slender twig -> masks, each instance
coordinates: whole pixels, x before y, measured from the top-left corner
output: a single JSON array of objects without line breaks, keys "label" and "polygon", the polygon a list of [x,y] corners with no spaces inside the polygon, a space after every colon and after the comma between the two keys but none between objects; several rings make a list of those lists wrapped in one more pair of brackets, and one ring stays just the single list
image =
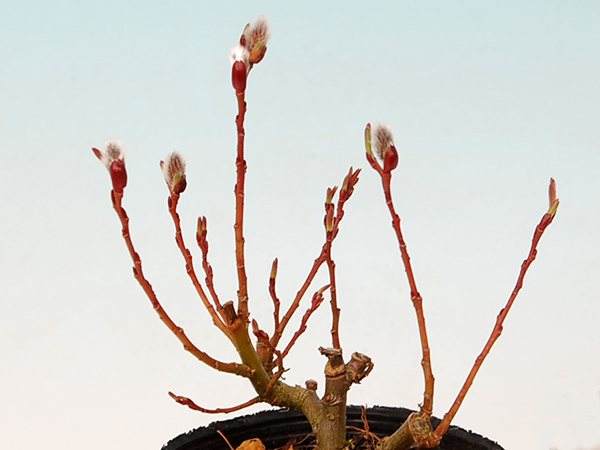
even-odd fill
[{"label": "slender twig", "polygon": [[429,346],[424,313],[422,303],[422,298],[417,288],[406,244],[403,237],[400,225],[401,221],[399,216],[395,210],[391,193],[391,173],[380,172],[386,203],[392,218],[392,225],[398,240],[400,250],[411,292],[411,299],[416,313],[421,343],[422,349],[422,359],[421,364],[424,372],[425,386],[424,397],[420,412],[431,415],[433,410],[433,404],[434,386],[435,380],[432,372]]},{"label": "slender twig", "polygon": [[225,408],[207,409],[200,406],[187,397],[181,396],[168,392],[169,396],[174,399],[178,403],[187,406],[191,409],[205,413],[210,414],[229,413],[237,411],[258,403],[259,403],[263,400],[258,396],[242,404],[233,407]]},{"label": "slender twig", "polygon": [[[327,189],[327,193],[325,205],[326,212],[325,217],[326,240],[318,257],[314,260],[313,265],[302,286],[296,295],[292,303],[276,329],[271,340],[272,346],[277,346],[288,323],[298,308],[303,297],[310,286],[322,264],[326,262],[330,253],[331,246],[339,231],[339,225],[344,215],[343,207],[345,203],[352,195],[354,187],[358,181],[359,170],[354,171],[350,168],[349,174],[345,177],[338,201],[337,214],[332,203],[333,197],[337,191],[337,187]],[[332,330],[337,329],[339,321],[339,310],[337,307],[337,301],[334,296],[332,304],[333,321]],[[335,276],[332,281],[335,283]]]},{"label": "slender twig", "polygon": [[[283,362],[283,357],[282,352],[273,347],[270,342],[268,334],[259,328],[258,322],[254,319],[252,321],[253,332],[257,339],[257,349],[261,346],[266,349],[266,356],[262,359],[264,366],[270,373],[274,365],[272,360],[274,355],[278,357],[275,362],[279,368],[278,372],[273,375],[267,386],[265,395],[270,395],[275,385],[282,375],[290,369],[284,369]],[[262,352],[258,351],[259,357]]]},{"label": "slender twig", "polygon": [[330,288],[330,285],[326,285],[317,291],[314,295],[310,306],[305,313],[302,318],[301,323],[298,330],[294,334],[290,341],[281,355],[280,359],[283,359],[289,352],[300,336],[306,331],[307,327],[307,323],[311,316],[318,308],[322,303],[324,299],[323,296],[323,292],[329,288]]},{"label": "slender twig", "polygon": [[[332,258],[331,250],[333,241],[339,232],[339,225],[344,215],[344,204],[351,196],[358,179],[361,170],[359,169],[354,172],[352,166],[343,182],[338,198],[336,214],[330,231],[327,221],[328,217],[326,213],[326,222],[325,224],[327,233],[326,256],[326,262],[328,267],[330,282],[330,291],[332,318],[332,325],[331,329],[332,341],[332,347],[341,349],[339,333],[339,324],[341,311],[337,304],[337,291],[335,271],[335,263]],[[326,211],[331,200],[330,195],[329,191],[326,203]]]},{"label": "slender twig", "polygon": [[[177,209],[179,198],[179,194],[172,193],[168,200],[169,211],[172,217],[176,231],[175,239],[178,247],[182,254],[186,263],[186,271],[191,280],[193,285],[209,313],[216,327],[220,329],[223,333],[231,339],[231,333],[221,318],[217,313],[204,291],[196,275],[193,262],[193,258],[190,251],[185,245],[181,228],[180,218]],[[221,315],[224,316],[224,314],[221,307]]]},{"label": "slender twig", "polygon": [[[445,433],[460,407],[476,376],[483,362],[489,353],[494,344],[501,334],[503,329],[503,324],[523,285],[524,278],[530,266],[536,258],[537,252],[537,246],[544,232],[553,220],[556,210],[555,210],[544,215],[534,232],[530,249],[528,256],[523,262],[514,288],[508,300],[506,305],[500,312],[497,317],[496,322],[491,334],[482,351],[476,359],[466,380],[450,409],[434,432],[435,435],[441,438]],[[556,201],[556,208],[558,205],[558,201]]]},{"label": "slender twig", "polygon": [[393,203],[391,192],[391,171],[393,168],[386,170],[379,163],[373,154],[371,142],[371,125],[367,124],[365,131],[366,158],[374,170],[380,175],[382,183],[386,204],[390,212],[392,219],[392,225],[398,240],[402,259],[405,269],[411,291],[411,299],[416,312],[422,350],[422,359],[421,363],[424,374],[425,386],[423,403],[420,405],[421,413],[431,417],[433,409],[433,399],[435,379],[432,372],[429,347],[421,296],[418,291],[414,277],[412,268],[406,245],[402,235],[399,216],[396,212]]},{"label": "slender twig", "polygon": [[231,450],[235,450],[229,441],[221,431],[217,429],[217,433],[223,438],[230,449]]},{"label": "slender twig", "polygon": [[209,245],[207,239],[207,220],[204,216],[198,218],[198,224],[196,237],[197,239],[197,243],[202,253],[202,261],[203,269],[206,275],[205,280],[206,286],[210,293],[218,312],[223,320],[226,317],[221,303],[214,287],[213,276],[213,271],[212,267],[208,261],[208,257]]},{"label": "slender twig", "polygon": [[236,259],[238,279],[238,314],[243,323],[247,322],[249,314],[248,307],[248,301],[247,278],[245,267],[244,244],[243,224],[244,220],[244,196],[245,176],[247,167],[244,157],[244,140],[245,136],[244,123],[246,110],[245,93],[236,91],[238,106],[238,114],[236,118],[237,138],[237,154],[236,163],[237,181],[235,186],[235,190],[236,206],[235,204],[236,215],[234,229],[235,233],[236,253]]},{"label": "slender twig", "polygon": [[323,247],[319,256],[314,260],[313,265],[302,286],[296,295],[288,310],[281,320],[279,326],[275,331],[271,340],[271,344],[276,348],[288,323],[298,308],[304,295],[310,286],[320,267],[325,261],[325,249]]},{"label": "slender twig", "polygon": [[331,241],[329,243],[326,254],[326,261],[328,268],[330,283],[330,301],[332,317],[332,324],[330,332],[332,337],[332,345],[334,348],[341,349],[339,333],[339,324],[341,311],[337,304],[337,295],[335,271],[335,263],[331,256]]},{"label": "slender twig", "polygon": [[278,265],[278,259],[276,258],[273,262],[269,282],[269,292],[274,305],[274,310],[273,314],[274,318],[274,330],[277,330],[279,328],[280,320],[280,301],[276,293],[275,284],[276,286],[276,280]]},{"label": "slender twig", "polygon": [[[325,259],[328,269],[330,284],[330,302],[332,318],[332,326],[330,331],[332,338],[332,346],[336,349],[341,349],[339,334],[339,319],[341,311],[337,305],[337,293],[336,288],[335,265],[331,253],[333,240],[336,234],[336,220],[335,214],[336,209],[332,201],[337,189],[337,186],[331,189],[328,189],[326,198],[324,223],[326,234],[326,242],[324,246]],[[338,215],[343,214],[343,209],[340,213],[339,207],[342,203],[340,194],[338,202]]]},{"label": "slender twig", "polygon": [[[266,394],[264,394],[268,396],[271,395],[275,386],[284,373],[288,371],[290,369],[284,369],[282,364],[283,360],[283,359],[280,354],[278,360],[278,365],[279,369],[273,376],[267,386],[266,390]],[[279,351],[278,354],[280,353]]]},{"label": "slender twig", "polygon": [[226,363],[218,361],[196,347],[187,336],[182,328],[175,324],[163,308],[154,292],[152,287],[143,274],[141,260],[135,249],[130,236],[129,225],[129,219],[122,205],[123,192],[118,193],[113,190],[111,194],[112,203],[122,225],[122,234],[131,257],[134,264],[133,270],[134,276],[146,294],[160,318],[183,345],[185,350],[189,352],[201,361],[219,371],[224,372],[231,373],[249,378],[253,375],[253,371],[245,364],[233,363]]},{"label": "slender twig", "polygon": [[361,169],[353,170],[353,168],[351,167],[343,182],[338,199],[337,209],[334,224],[334,238],[336,237],[339,231],[339,225],[344,215],[344,206],[347,201],[351,196],[353,194],[355,185],[358,183]]},{"label": "slender twig", "polygon": [[265,331],[260,328],[256,319],[252,319],[252,330],[257,340],[256,347],[256,351],[259,357],[261,362],[267,371],[271,370],[273,366],[272,365],[273,355],[276,354],[280,355],[280,353],[276,348],[272,346],[268,335]]}]

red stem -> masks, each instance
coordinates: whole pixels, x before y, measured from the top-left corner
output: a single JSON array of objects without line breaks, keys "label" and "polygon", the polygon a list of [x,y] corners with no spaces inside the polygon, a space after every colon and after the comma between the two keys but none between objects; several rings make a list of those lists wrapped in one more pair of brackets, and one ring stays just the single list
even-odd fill
[{"label": "red stem", "polygon": [[287,355],[299,337],[306,331],[307,327],[307,323],[311,316],[318,308],[321,304],[323,300],[323,292],[328,288],[330,288],[330,284],[322,288],[314,294],[311,305],[307,310],[303,316],[301,322],[300,326],[284,350],[279,357],[280,361]]},{"label": "red stem", "polygon": [[331,298],[332,318],[332,327],[331,331],[333,344],[335,348],[340,348],[339,335],[339,319],[340,311],[337,305],[337,299],[335,285],[335,265],[331,257],[331,247],[339,231],[339,225],[344,215],[343,206],[352,194],[360,173],[360,169],[355,171],[351,167],[348,174],[345,178],[339,195],[337,207],[337,214],[333,217],[335,207],[331,202],[338,188],[328,189],[325,205],[325,218],[326,240],[321,250],[320,255],[316,258],[310,271],[304,283],[294,299],[288,310],[277,327],[271,340],[273,346],[277,346],[286,327],[289,321],[298,308],[302,298],[310,286],[319,269],[324,262],[328,264],[332,294]]},{"label": "red stem", "polygon": [[201,235],[197,233],[197,242],[202,254],[202,264],[205,275],[205,282],[218,312],[223,319],[226,317],[221,303],[214,287],[213,278],[213,271],[212,267],[208,261],[208,255],[209,247],[207,239],[207,226],[206,217],[198,218],[204,224],[204,233]]},{"label": "red stem", "polygon": [[[220,329],[223,333],[231,339],[231,333],[223,321],[219,316],[205,293],[196,275],[193,262],[193,258],[190,251],[185,245],[181,229],[180,217],[177,211],[178,202],[180,197],[179,194],[172,194],[169,198],[168,203],[169,207],[169,211],[172,217],[176,231],[175,239],[178,247],[182,254],[186,263],[186,271],[191,280],[193,285],[209,313],[216,327]],[[224,313],[220,307],[221,317],[224,317]],[[217,302],[217,307],[221,306]]]},{"label": "red stem", "polygon": [[141,260],[133,245],[130,235],[129,226],[129,219],[125,211],[122,207],[123,192],[118,193],[113,190],[111,194],[112,203],[122,225],[122,234],[131,257],[134,264],[133,272],[136,279],[146,294],[160,318],[183,345],[185,350],[189,352],[201,361],[219,371],[236,374],[250,379],[254,372],[246,364],[233,363],[224,363],[213,358],[195,346],[186,335],[183,329],[175,324],[163,308],[155,294],[150,283],[148,282],[143,273]]},{"label": "red stem", "polygon": [[416,312],[421,343],[422,349],[422,359],[421,364],[424,372],[425,386],[423,403],[421,406],[421,412],[430,416],[433,410],[433,400],[435,379],[432,372],[429,346],[424,313],[422,305],[422,297],[418,291],[405,241],[402,234],[399,215],[396,212],[393,203],[391,192],[391,173],[385,173],[382,171],[378,171],[381,176],[386,203],[392,217],[392,225],[397,237],[402,258],[410,287],[411,291],[411,299]]},{"label": "red stem", "polygon": [[244,216],[244,196],[245,176],[247,167],[244,158],[244,139],[245,137],[244,122],[246,110],[245,92],[236,92],[238,103],[238,114],[236,118],[237,135],[238,139],[237,144],[237,156],[236,161],[237,181],[235,187],[236,209],[236,216],[234,228],[235,232],[236,252],[236,258],[238,278],[238,315],[243,323],[247,323],[249,315],[248,302],[247,278],[245,266],[243,226]]},{"label": "red stem", "polygon": [[277,296],[275,287],[276,285],[276,279],[278,263],[277,257],[273,262],[271,273],[269,281],[269,292],[274,305],[274,310],[273,314],[274,318],[274,330],[277,330],[279,328],[280,320],[280,301]]},{"label": "red stem", "polygon": [[260,397],[256,397],[242,404],[232,407],[227,408],[207,409],[197,405],[194,401],[187,397],[177,395],[170,392],[168,394],[178,403],[187,406],[191,409],[205,413],[209,414],[228,413],[235,412],[250,406],[261,402],[262,401]]},{"label": "red stem", "polygon": [[331,327],[332,344],[333,348],[341,349],[339,333],[340,309],[337,305],[337,296],[335,272],[335,263],[331,257],[331,241],[329,243],[326,254],[326,260],[329,272],[330,284],[330,301],[332,316],[332,329]]},{"label": "red stem", "polygon": [[517,280],[516,284],[508,300],[506,305],[500,312],[497,317],[496,322],[491,334],[482,351],[476,360],[465,382],[450,409],[434,432],[435,436],[441,438],[449,428],[451,422],[458,411],[480,368],[494,344],[501,334],[503,329],[503,324],[515,300],[523,285],[523,281],[528,269],[535,259],[537,254],[537,246],[545,230],[550,224],[554,218],[554,214],[545,214],[536,228],[532,240],[532,242],[528,256],[522,264]]},{"label": "red stem", "polygon": [[318,270],[325,260],[325,246],[323,246],[320,255],[316,258],[310,271],[305,281],[300,289],[297,293],[293,301],[288,310],[281,320],[279,326],[275,331],[271,340],[272,346],[276,348],[288,323],[298,308],[302,298],[310,286]]}]

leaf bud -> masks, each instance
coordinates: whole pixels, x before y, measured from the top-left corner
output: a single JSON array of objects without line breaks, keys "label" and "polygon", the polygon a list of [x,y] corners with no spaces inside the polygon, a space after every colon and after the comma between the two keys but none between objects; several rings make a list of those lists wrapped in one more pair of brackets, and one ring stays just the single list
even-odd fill
[{"label": "leaf bud", "polygon": [[337,192],[338,187],[336,186],[332,187],[334,188],[327,188],[326,201],[326,203],[327,205],[332,204],[333,198],[334,197],[336,192]]},{"label": "leaf bud", "polygon": [[547,213],[548,214],[552,216],[556,214],[559,204],[559,200],[557,197],[555,180],[551,177],[549,188],[549,209]]},{"label": "leaf bud", "polygon": [[270,279],[275,279],[277,275],[278,265],[278,260],[279,259],[275,258],[272,264],[271,272],[270,275]]},{"label": "leaf bud", "polygon": [[326,212],[325,221],[325,227],[327,232],[331,232],[333,231],[334,223],[334,208],[332,204],[329,204]]}]

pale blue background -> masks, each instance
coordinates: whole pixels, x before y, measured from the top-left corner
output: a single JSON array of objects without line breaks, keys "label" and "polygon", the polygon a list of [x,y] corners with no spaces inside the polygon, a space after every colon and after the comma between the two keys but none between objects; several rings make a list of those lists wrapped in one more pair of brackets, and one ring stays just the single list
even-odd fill
[{"label": "pale blue background", "polygon": [[[259,2],[145,1],[4,1],[0,3],[0,185],[2,192],[0,235],[0,443],[6,449],[156,449],[181,432],[223,417],[198,414],[176,404],[166,395],[169,389],[208,407],[232,406],[254,396],[246,380],[215,373],[189,356],[158,319],[131,274],[131,266],[109,198],[109,177],[89,148],[118,137],[128,150],[129,185],[125,197],[134,239],[149,278],[165,306],[202,349],[227,362],[237,356],[211,324],[185,274],[166,207],[167,192],[157,162],[177,149],[187,157],[189,187],[181,202],[184,232],[193,252],[196,216],[208,215],[211,259],[221,297],[232,300],[236,289],[232,231],[236,107],[228,57],[245,24],[265,12],[274,30],[266,58],[251,74],[248,87],[247,152],[247,254],[252,313],[270,331],[271,312],[267,289],[271,260],[280,257],[278,289],[284,303],[296,292],[323,242],[322,209],[326,187],[339,184],[350,166],[365,168],[335,246],[343,327],[340,334],[347,355],[358,350],[374,358],[375,372],[350,393],[351,404],[418,406],[423,389],[416,325],[404,275],[377,178],[364,159],[362,135],[366,122],[381,120],[393,125],[401,160],[393,185],[418,283],[424,297],[437,384],[435,415],[445,414],[513,286],[535,226],[547,208],[548,178],[556,178],[562,207],[540,245],[539,254],[501,336],[454,423],[493,438],[507,449],[596,449],[600,444],[600,231],[600,3],[592,1]],[[323,359],[315,349],[329,343],[329,310],[325,304],[288,360],[287,382],[302,384],[308,377],[322,381]]]}]

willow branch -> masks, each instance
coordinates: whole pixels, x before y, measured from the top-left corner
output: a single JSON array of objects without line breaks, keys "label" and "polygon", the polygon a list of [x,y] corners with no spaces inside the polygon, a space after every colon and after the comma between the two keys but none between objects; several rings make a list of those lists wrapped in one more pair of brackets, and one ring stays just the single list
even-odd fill
[{"label": "willow branch", "polygon": [[168,392],[169,396],[175,400],[179,404],[189,407],[190,409],[204,413],[210,414],[229,413],[241,410],[248,407],[261,402],[262,401],[260,397],[256,397],[242,404],[233,407],[225,408],[207,409],[196,404],[194,401],[187,397],[181,396]]},{"label": "willow branch", "polygon": [[335,263],[332,259],[331,254],[331,243],[329,243],[326,254],[326,261],[328,268],[330,283],[330,302],[332,317],[332,326],[330,331],[332,338],[332,345],[334,348],[341,349],[339,333],[339,324],[341,311],[337,303],[337,295],[335,271]]},{"label": "willow branch", "polygon": [[237,138],[237,152],[236,165],[237,181],[235,187],[235,196],[236,202],[235,207],[236,213],[234,229],[235,233],[237,274],[238,276],[238,314],[244,323],[249,317],[248,302],[247,277],[245,267],[243,223],[244,221],[244,196],[245,176],[247,168],[244,156],[244,141],[245,137],[244,122],[246,110],[245,93],[236,91],[238,106],[238,114],[236,118]]},{"label": "willow branch", "polygon": [[351,167],[343,182],[342,187],[339,193],[335,217],[332,224],[329,224],[328,207],[331,203],[332,195],[336,190],[329,191],[326,200],[326,212],[325,225],[327,234],[326,253],[326,262],[328,267],[330,282],[330,291],[332,318],[331,337],[332,335],[332,345],[334,348],[341,349],[339,333],[339,324],[341,311],[338,306],[337,301],[337,292],[335,270],[336,266],[332,258],[331,250],[333,241],[339,232],[339,225],[344,215],[344,207],[345,203],[351,196],[354,191],[354,188],[359,179],[360,169],[354,171]]},{"label": "willow branch", "polygon": [[273,314],[274,318],[274,330],[277,330],[279,328],[280,320],[280,301],[277,296],[275,288],[277,272],[278,264],[278,259],[276,258],[273,262],[269,282],[269,292],[274,305],[274,310]]},{"label": "willow branch", "polygon": [[[330,302],[332,317],[332,326],[330,331],[332,338],[332,346],[336,349],[341,349],[339,334],[339,324],[340,310],[337,305],[336,279],[335,276],[335,264],[331,256],[332,243],[338,229],[337,225],[339,222],[335,216],[336,209],[332,201],[337,189],[337,186],[331,189],[328,189],[326,198],[324,223],[326,234],[326,242],[324,246],[324,255],[328,270],[330,282]],[[340,213],[339,206],[343,204],[340,199],[338,202],[338,216],[343,213],[343,209]]]},{"label": "willow branch", "polygon": [[315,259],[312,267],[305,281],[300,289],[297,293],[293,301],[288,310],[281,320],[279,326],[275,331],[271,340],[271,344],[276,348],[287,325],[299,306],[304,295],[310,286],[320,267],[325,261],[325,245],[321,251],[320,255]]},{"label": "willow branch", "polygon": [[[354,191],[354,187],[358,181],[359,170],[354,171],[351,167],[348,174],[345,178],[338,198],[337,215],[334,206],[332,202],[338,188],[336,187],[327,189],[325,208],[325,218],[326,240],[318,257],[314,260],[313,265],[302,286],[296,295],[292,303],[276,329],[270,343],[277,346],[288,323],[298,308],[303,297],[310,286],[322,264],[331,258],[331,246],[339,231],[339,225],[344,215],[343,207]],[[335,338],[340,333],[333,333],[339,326],[339,310],[337,307],[337,300],[334,293],[332,300],[332,338],[335,345],[336,341],[339,349],[339,337]],[[330,271],[330,284],[335,283],[334,268],[333,264],[328,264]]]},{"label": "willow branch", "polygon": [[296,331],[280,357],[281,361],[287,355],[300,336],[306,331],[308,321],[313,313],[315,312],[322,303],[324,299],[323,297],[323,293],[326,289],[330,288],[330,285],[326,285],[317,291],[314,295],[312,300],[311,305],[307,310],[303,316],[301,322],[299,329]]},{"label": "willow branch", "polygon": [[276,354],[280,355],[280,352],[276,348],[272,346],[268,334],[264,330],[260,329],[258,323],[256,319],[252,319],[252,330],[257,340],[256,345],[256,351],[262,364],[269,373],[272,368],[273,355]]},{"label": "willow branch", "polygon": [[193,262],[193,258],[190,251],[185,245],[181,228],[180,218],[177,209],[178,203],[180,195],[172,193],[168,200],[169,211],[172,217],[176,231],[175,239],[178,247],[182,254],[186,263],[186,271],[191,281],[202,301],[209,313],[216,327],[220,329],[223,333],[231,339],[231,335],[229,330],[223,321],[216,312],[212,304],[206,295],[196,275]]},{"label": "willow branch", "polygon": [[491,334],[482,351],[476,360],[465,382],[450,409],[434,432],[437,437],[441,438],[449,428],[450,424],[458,411],[478,372],[485,359],[496,341],[500,336],[503,330],[503,324],[521,289],[523,285],[524,278],[530,266],[536,258],[537,252],[537,246],[544,232],[553,220],[559,200],[555,200],[554,212],[551,205],[551,211],[543,216],[534,233],[529,253],[527,257],[523,262],[514,288],[508,300],[506,305],[500,312],[497,317],[496,322]]},{"label": "willow branch", "polygon": [[134,264],[133,270],[134,276],[146,294],[160,318],[183,345],[184,349],[193,355],[199,360],[217,370],[223,372],[231,373],[248,378],[253,375],[253,371],[247,366],[243,364],[233,363],[226,363],[218,361],[196,347],[187,336],[182,328],[177,325],[170,317],[163,308],[154,292],[152,287],[145,277],[143,273],[141,260],[133,245],[130,235],[129,226],[129,219],[122,205],[123,192],[119,193],[112,190],[111,195],[112,203],[122,225],[122,234],[131,257]]},{"label": "willow branch", "polygon": [[[386,203],[392,218],[392,225],[398,241],[402,259],[411,291],[411,299],[416,313],[422,350],[422,358],[421,363],[423,370],[425,383],[424,398],[420,411],[431,416],[433,409],[433,400],[435,379],[432,372],[429,346],[422,302],[422,298],[417,288],[406,244],[401,231],[400,218],[395,210],[391,193],[391,172],[384,172],[371,153],[367,152],[367,158],[372,167],[378,172],[381,177]],[[370,134],[370,126],[366,129]]]},{"label": "willow branch", "polygon": [[[254,318],[252,321],[253,333],[257,339],[257,352],[266,370],[271,373],[274,364],[272,360],[275,354],[277,357],[276,363],[278,367],[278,372],[273,375],[266,388],[264,396],[270,396],[273,392],[273,390],[278,381],[287,370],[283,365],[283,356],[281,352],[274,347],[270,342],[268,334],[259,328],[258,322]],[[264,355],[261,358],[261,353]]]},{"label": "willow branch", "polygon": [[213,271],[212,267],[208,261],[208,257],[209,245],[207,239],[207,221],[206,217],[199,217],[196,237],[198,245],[202,254],[202,265],[206,276],[205,281],[207,288],[210,293],[217,310],[223,320],[226,317],[221,303],[214,287],[213,276]]}]

